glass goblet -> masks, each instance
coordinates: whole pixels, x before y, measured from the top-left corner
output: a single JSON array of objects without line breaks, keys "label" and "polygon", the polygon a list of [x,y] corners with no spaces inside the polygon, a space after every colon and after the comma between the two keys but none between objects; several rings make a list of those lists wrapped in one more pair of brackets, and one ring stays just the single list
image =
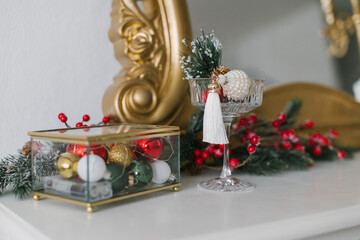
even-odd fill
[{"label": "glass goblet", "polygon": [[[231,99],[226,96],[220,96],[222,111],[222,115],[228,138],[230,137],[231,124],[234,118],[235,118],[254,109],[262,104],[263,88],[264,80],[250,79],[251,83],[248,93],[240,100],[235,100]],[[244,191],[252,190],[255,186],[253,184],[243,181],[232,176],[229,164],[229,144],[224,144],[223,167],[220,177],[213,178],[209,180],[203,181],[198,184],[200,188],[213,191],[227,192]],[[208,93],[207,88],[211,81],[211,79],[203,78],[196,78],[192,79],[188,79],[189,81],[192,105],[201,110],[204,110],[206,99]]]}]

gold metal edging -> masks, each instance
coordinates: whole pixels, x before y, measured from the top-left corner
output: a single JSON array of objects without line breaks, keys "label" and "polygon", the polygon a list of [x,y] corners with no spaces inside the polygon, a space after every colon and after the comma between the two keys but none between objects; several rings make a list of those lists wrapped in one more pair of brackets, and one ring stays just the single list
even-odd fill
[{"label": "gold metal edging", "polygon": [[170,189],[174,187],[178,187],[181,186],[181,183],[177,183],[179,184],[174,184],[162,187],[149,190],[147,190],[140,192],[126,195],[113,198],[100,201],[92,203],[89,203],[93,206],[97,206],[101,205],[118,201],[134,197],[148,194],[160,191],[167,189]]},{"label": "gold metal edging", "polygon": [[78,144],[86,145],[95,144],[101,144],[112,143],[115,141],[124,141],[140,139],[148,138],[161,137],[171,136],[176,135],[180,135],[180,131],[175,131],[177,132],[171,132],[159,134],[155,134],[145,135],[133,137],[120,137],[114,138],[112,137],[108,139],[99,140],[85,141],[74,139],[73,140],[51,137],[41,136],[37,137],[33,136],[31,138],[35,140],[45,140],[49,141],[65,143]]},{"label": "gold metal edging", "polygon": [[167,189],[170,189],[176,187],[180,187],[182,183],[177,183],[179,184],[174,184],[158,188],[142,191],[143,192],[134,193],[113,198],[108,199],[95,202],[84,202],[67,198],[58,196],[36,191],[32,191],[31,194],[50,199],[52,199],[69,203],[81,206],[85,206],[85,207],[89,206],[89,205],[94,207],[110,203],[115,202],[126,199],[139,196],[148,194],[160,191]]},{"label": "gold metal edging", "polygon": [[[142,136],[136,137],[134,135],[139,134],[150,134],[147,136],[151,137],[160,135],[161,136],[166,136],[179,134],[179,130],[180,130],[178,126],[168,126],[152,125],[130,124],[112,124],[106,126],[138,126],[151,127],[150,129],[142,130],[134,130],[130,132],[124,133],[114,133],[98,136],[82,136],[64,135],[60,135],[52,132],[65,130],[80,129],[84,128],[75,128],[57,129],[37,131],[28,132],[32,139],[49,140],[59,142],[67,143],[80,144],[93,144],[100,143],[109,142],[123,138],[130,138],[133,136],[135,137],[133,139],[139,139],[144,137]],[[85,127],[88,128],[98,128],[104,126],[94,126],[92,127]]]}]

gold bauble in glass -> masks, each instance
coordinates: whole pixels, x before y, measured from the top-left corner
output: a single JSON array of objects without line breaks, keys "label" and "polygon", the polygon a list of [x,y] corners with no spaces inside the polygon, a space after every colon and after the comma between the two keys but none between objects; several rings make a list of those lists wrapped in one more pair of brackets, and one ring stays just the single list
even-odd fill
[{"label": "gold bauble in glass", "polygon": [[79,161],[79,157],[76,155],[72,153],[68,152],[61,154],[59,160],[58,158],[57,167],[59,171],[59,174],[65,178],[69,178],[76,177],[77,175],[77,166]]},{"label": "gold bauble in glass", "polygon": [[117,144],[110,148],[110,152],[107,163],[113,163],[126,167],[130,165],[133,159],[133,154],[130,148],[129,147],[122,144]]}]

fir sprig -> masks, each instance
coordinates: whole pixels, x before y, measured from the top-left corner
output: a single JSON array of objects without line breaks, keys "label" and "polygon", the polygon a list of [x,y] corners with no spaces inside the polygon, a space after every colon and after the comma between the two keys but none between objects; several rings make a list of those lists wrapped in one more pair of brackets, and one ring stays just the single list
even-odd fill
[{"label": "fir sprig", "polygon": [[202,35],[196,38],[188,44],[185,38],[182,41],[187,50],[187,52],[181,54],[182,56],[180,61],[182,70],[185,74],[185,79],[198,78],[206,78],[210,77],[211,73],[215,68],[220,66],[221,62],[222,49],[222,45],[219,40],[215,37],[214,33],[206,34],[202,29]]},{"label": "fir sprig", "polygon": [[253,155],[248,163],[242,167],[236,169],[240,172],[244,172],[252,174],[261,175],[271,175],[279,173],[286,170],[303,170],[307,169],[311,161],[306,154],[302,154],[294,150],[290,150],[269,148],[259,148]]},{"label": "fir sprig", "polygon": [[31,188],[32,190],[31,166],[31,160],[19,150],[19,153],[16,155],[10,155],[1,159],[0,164],[0,193],[8,189],[14,193],[14,195],[20,199],[24,199],[30,196]]},{"label": "fir sprig", "polygon": [[[57,174],[57,170],[54,164],[54,160],[59,156],[59,154],[65,151],[66,144],[60,143],[55,143],[43,142],[42,144],[36,143],[40,150],[42,147],[43,149],[33,153],[35,163],[34,168],[36,175],[32,173],[32,166],[30,154],[21,150],[19,150],[17,155],[10,155],[5,157],[0,160],[0,194],[6,191],[11,191],[17,198],[22,199],[30,197],[33,183],[33,180],[38,180],[44,176]],[[28,142],[24,145],[30,144]]]},{"label": "fir sprig", "polygon": [[285,113],[287,117],[287,118],[283,124],[284,125],[292,125],[295,123],[296,119],[297,116],[299,115],[301,107],[302,107],[302,101],[296,98],[295,98],[286,105],[285,109]]}]

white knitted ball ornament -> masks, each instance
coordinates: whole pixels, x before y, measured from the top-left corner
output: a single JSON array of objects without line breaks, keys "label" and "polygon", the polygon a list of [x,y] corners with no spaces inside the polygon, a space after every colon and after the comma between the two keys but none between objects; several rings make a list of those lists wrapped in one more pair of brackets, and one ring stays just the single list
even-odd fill
[{"label": "white knitted ball ornament", "polygon": [[232,70],[230,71],[224,75],[220,75],[217,79],[218,83],[222,86],[224,95],[228,97],[228,98],[236,101],[238,100],[242,100],[248,93],[250,88],[251,82],[251,81],[248,76],[244,71],[240,70]]}]

